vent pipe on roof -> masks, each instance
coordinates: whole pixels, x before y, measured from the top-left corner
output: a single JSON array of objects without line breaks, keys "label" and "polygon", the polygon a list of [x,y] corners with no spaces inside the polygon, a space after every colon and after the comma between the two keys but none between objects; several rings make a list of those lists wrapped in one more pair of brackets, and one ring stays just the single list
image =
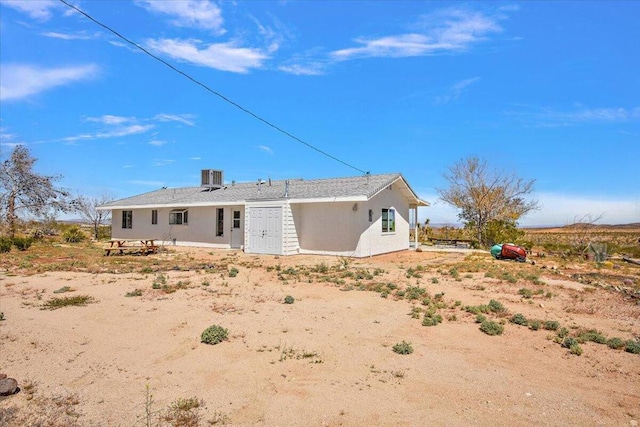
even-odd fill
[{"label": "vent pipe on roof", "polygon": [[368,171],[366,172],[367,184],[371,183],[370,182],[370,172]]},{"label": "vent pipe on roof", "polygon": [[285,180],[285,190],[284,197],[287,198],[289,197],[289,180]]}]

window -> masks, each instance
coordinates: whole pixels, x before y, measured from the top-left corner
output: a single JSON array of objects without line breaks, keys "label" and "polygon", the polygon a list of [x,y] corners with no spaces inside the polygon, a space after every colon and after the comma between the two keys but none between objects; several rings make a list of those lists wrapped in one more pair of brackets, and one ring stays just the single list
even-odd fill
[{"label": "window", "polygon": [[233,211],[233,228],[235,229],[239,229],[241,224],[240,225],[241,216],[241,212],[239,211]]},{"label": "window", "polygon": [[382,208],[382,232],[395,232],[395,209],[388,209]]},{"label": "window", "polygon": [[224,232],[224,209],[222,208],[218,208],[217,211],[217,221],[216,236],[223,236]]},{"label": "window", "polygon": [[151,213],[151,224],[153,225],[157,225],[158,221],[158,211],[156,210],[152,210]]},{"label": "window", "polygon": [[122,211],[122,228],[125,229],[131,229],[132,227],[132,211],[130,210],[124,210],[126,211]]},{"label": "window", "polygon": [[172,225],[188,225],[188,211],[186,210],[172,210],[169,215],[169,223]]}]

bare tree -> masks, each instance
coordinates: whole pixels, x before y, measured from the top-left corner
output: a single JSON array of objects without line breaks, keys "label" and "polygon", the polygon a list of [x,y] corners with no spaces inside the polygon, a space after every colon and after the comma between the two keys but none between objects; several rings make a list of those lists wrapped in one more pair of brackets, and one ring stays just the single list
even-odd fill
[{"label": "bare tree", "polygon": [[0,165],[0,212],[7,222],[9,235],[14,238],[16,231],[19,211],[30,214],[39,215],[48,210],[68,212],[71,207],[69,201],[69,192],[54,186],[54,182],[59,180],[62,176],[45,176],[35,173],[32,169],[37,159],[33,158],[26,147],[19,145],[14,148],[10,157]]},{"label": "bare tree", "polygon": [[98,210],[97,207],[114,200],[115,198],[110,192],[105,192],[98,196],[78,196],[74,201],[74,205],[78,213],[93,226],[94,237],[97,241],[99,237],[99,230],[100,226],[105,225],[111,220],[111,210]]},{"label": "bare tree", "polygon": [[529,212],[540,208],[538,202],[534,200],[526,201],[524,197],[532,192],[535,180],[526,181],[512,173],[506,173],[490,169],[486,161],[473,156],[453,164],[443,176],[449,184],[448,188],[437,190],[441,200],[461,210],[458,216],[468,228],[472,229],[480,245],[490,245],[486,238],[486,229],[489,224],[503,223],[516,226],[517,220]]},{"label": "bare tree", "polygon": [[565,229],[569,230],[568,239],[570,244],[576,252],[585,251],[592,242],[594,232],[598,230],[596,223],[602,219],[604,215],[604,212],[596,216],[589,214],[574,217],[573,224],[568,225]]}]

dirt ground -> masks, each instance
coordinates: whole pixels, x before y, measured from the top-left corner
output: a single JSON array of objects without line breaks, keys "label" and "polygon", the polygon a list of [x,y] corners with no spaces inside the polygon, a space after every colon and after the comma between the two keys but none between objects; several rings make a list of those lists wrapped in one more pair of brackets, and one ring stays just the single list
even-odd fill
[{"label": "dirt ground", "polygon": [[[583,329],[596,329],[609,337],[633,340],[640,336],[640,304],[609,286],[596,286],[572,279],[571,266],[558,267],[552,260],[543,260],[532,266],[492,260],[487,254],[476,254],[408,251],[360,260],[312,256],[251,256],[238,252],[183,248],[145,258],[184,259],[201,264],[197,269],[177,265],[167,271],[146,270],[130,273],[47,272],[29,275],[8,271],[0,275],[0,310],[6,318],[0,322],[0,372],[17,379],[22,391],[0,401],[0,425],[91,425],[110,426],[159,425],[175,399],[197,398],[203,404],[197,409],[200,425],[335,426],[528,425],[636,425],[640,420],[640,355],[584,341],[580,357],[554,341],[556,331],[531,329],[508,322],[516,312],[530,319],[555,320],[574,334]],[[486,313],[487,317],[504,324],[503,335],[485,335],[466,306],[486,305],[492,298],[501,302],[509,313]],[[433,327],[422,326],[423,299],[409,300],[399,292],[411,286],[426,289],[424,296],[438,301],[442,323]],[[53,297],[88,295],[96,300],[88,305],[47,310],[42,306]],[[199,342],[202,331],[213,323],[228,329],[229,339],[213,346]],[[487,273],[488,269],[523,272],[516,282]],[[405,355],[395,353],[391,348],[405,340],[415,351]],[[624,274],[637,284],[640,270],[625,266]],[[524,287],[535,291],[531,297],[521,295]],[[282,303],[287,294],[295,298],[294,304]],[[228,275],[231,268],[239,270],[235,278]]]}]

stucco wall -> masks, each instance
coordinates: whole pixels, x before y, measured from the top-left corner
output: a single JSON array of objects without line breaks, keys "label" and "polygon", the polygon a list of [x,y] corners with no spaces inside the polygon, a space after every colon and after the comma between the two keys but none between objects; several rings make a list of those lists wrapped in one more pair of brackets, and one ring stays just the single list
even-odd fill
[{"label": "stucco wall", "polygon": [[[190,245],[196,243],[202,243],[208,246],[226,248],[230,247],[230,243],[233,209],[244,211],[243,207],[228,207],[224,208],[224,236],[216,236],[217,207],[188,207],[188,225],[169,225],[169,213],[174,209],[164,208],[158,208],[158,220],[156,225],[151,224],[152,209],[133,209],[132,229],[122,229],[122,210],[114,210],[112,214],[112,239],[156,239],[160,242],[171,243],[176,239],[176,244]],[[241,222],[241,228],[245,224]]]},{"label": "stucco wall", "polygon": [[[358,257],[365,257],[394,251],[405,250],[409,248],[409,204],[399,191],[392,188],[391,190],[385,189],[369,201],[365,202],[316,203],[292,205],[293,216],[298,232],[301,253],[331,254]],[[395,208],[395,232],[382,232],[382,208]],[[369,208],[373,211],[372,223],[369,222]]]}]

